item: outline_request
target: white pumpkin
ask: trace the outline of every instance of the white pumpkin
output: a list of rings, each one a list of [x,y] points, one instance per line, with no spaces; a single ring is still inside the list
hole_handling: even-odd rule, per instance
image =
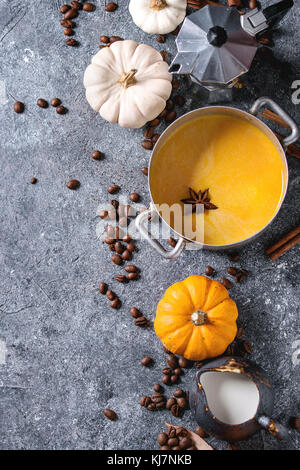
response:
[[[172,32],[184,19],[186,14],[187,0],[130,0],[129,9],[133,20],[136,25],[144,31],[150,34],[166,34]]]
[[[162,112],[171,93],[172,89],[171,81],[172,77],[168,70],[168,66],[158,51],[145,44],[138,45],[135,41],[128,40],[114,42],[110,47],[103,48],[92,58],[92,62],[87,68],[84,75],[84,85],[86,89],[86,98],[93,109],[99,112],[104,119],[114,123],[118,123],[121,127],[136,128],[142,127],[145,123],[155,118]]]

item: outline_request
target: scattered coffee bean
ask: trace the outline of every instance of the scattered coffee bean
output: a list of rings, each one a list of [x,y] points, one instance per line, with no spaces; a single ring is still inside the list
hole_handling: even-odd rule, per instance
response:
[[[157,127],[160,123],[160,119],[158,118],[156,118],[154,119],[147,124],[151,127]]]
[[[85,2],[84,4],[83,2],[82,9],[87,12],[91,12],[95,10],[95,5],[89,2]]]
[[[174,397],[178,398],[180,397],[184,397],[185,395],[185,394],[184,390],[183,390],[179,388],[180,389],[176,389],[173,393]]]
[[[205,274],[208,276],[212,276],[214,272],[214,270],[211,266],[207,265],[209,266],[206,266],[205,270]]]
[[[70,5],[65,4],[61,6],[60,9],[60,13],[63,14],[64,14],[71,8]]]
[[[158,383],[156,384],[154,384],[153,388],[155,392],[160,392],[162,388],[160,384]]]
[[[109,409],[105,409],[104,412],[104,414],[108,419],[113,421],[116,420],[117,416],[117,415],[113,410]]]
[[[64,106],[60,105],[56,107],[56,113],[60,115],[62,115],[66,114],[68,110]]]
[[[60,24],[65,28],[74,28],[76,25],[77,24],[73,21],[69,19],[70,20],[62,19],[64,20],[60,20]]]
[[[179,86],[179,81],[177,80],[173,80],[172,83],[172,87],[173,89],[177,89]]]
[[[185,409],[187,408],[187,401],[185,397],[180,397],[177,399],[177,403],[180,408]]]
[[[139,279],[139,277],[140,277],[138,273],[129,273],[128,276],[128,278],[130,281]]]
[[[297,430],[300,430],[300,419],[298,417],[294,416],[290,419],[290,423],[293,428]]]
[[[230,289],[232,288],[232,284],[230,280],[224,277],[222,277],[221,283],[223,284],[225,288],[229,290]]]
[[[172,384],[174,384],[178,382],[179,378],[179,376],[175,374],[173,375],[171,375],[170,380]]]
[[[167,123],[169,123],[175,120],[177,116],[175,111],[172,111],[168,113],[165,119]]]
[[[176,399],[172,397],[168,399],[166,403],[166,409],[169,410],[170,410],[173,405],[176,404]]]
[[[105,10],[108,12],[114,12],[118,7],[118,5],[117,4],[113,2],[109,2],[109,3],[105,5]]]
[[[180,417],[180,416],[182,412],[180,407],[176,404],[174,404],[171,408],[171,414],[175,417]]]
[[[160,36],[159,34],[156,38],[158,43],[165,43],[166,39],[165,35],[160,34]]]
[[[64,31],[64,35],[66,36],[70,36],[74,35],[74,32],[72,28],[65,28]]]
[[[123,238],[123,242],[128,243],[132,240],[131,236],[128,234]]]
[[[103,36],[100,36],[100,42],[104,43],[106,44],[110,42],[109,37],[105,35],[101,35]]]
[[[168,375],[172,374],[172,369],[168,367],[164,367],[162,370],[162,372],[164,375]]]
[[[182,438],[179,443],[180,450],[189,449],[190,447],[194,448],[192,440],[188,437],[182,437]]]
[[[179,443],[179,441],[177,437],[172,437],[174,438],[169,438],[168,441],[168,446],[171,447],[177,446]]]
[[[79,181],[75,179],[73,179],[69,180],[66,184],[67,188],[71,190],[75,190],[80,186],[80,182]]]
[[[206,437],[207,435],[207,433],[199,426],[197,426],[194,432],[199,436],[202,438]]]
[[[174,238],[170,237],[168,239],[168,244],[172,247],[174,248],[176,246],[177,242]]]
[[[182,96],[178,95],[173,98],[176,104],[180,106],[183,106],[185,104],[185,100]]]
[[[30,180],[30,184],[36,184],[37,180],[35,177],[32,177]]]
[[[122,41],[124,41],[122,40],[124,39],[119,36],[111,36],[109,39],[109,40],[111,44],[115,42]]]
[[[16,101],[14,104],[14,111],[17,113],[23,113],[25,107],[23,103],[19,101]]]
[[[175,369],[173,370],[175,371],[173,371],[175,375],[181,375],[182,371],[180,367]]]
[[[135,193],[130,193],[130,196],[129,197],[131,201],[136,203],[137,202],[140,200],[140,195],[138,193],[134,192]]]
[[[172,99],[168,99],[166,103],[166,107],[167,111],[172,111],[174,108],[174,101]]]
[[[123,251],[122,255],[122,259],[126,261],[130,261],[132,257],[131,253],[127,249]]]
[[[141,365],[145,366],[146,367],[150,366],[151,364],[152,366],[153,361],[151,357],[149,356],[144,357],[141,361]]]
[[[249,9],[252,10],[256,8],[257,6],[257,1],[255,0],[249,0]]]
[[[179,25],[170,33],[173,35],[178,35],[178,34],[180,30],[180,26]]]
[[[67,11],[66,12],[64,15],[64,19],[71,19],[71,20],[77,17],[78,16],[78,12],[77,9],[72,8]]]
[[[145,139],[151,139],[154,133],[154,128],[149,126],[147,126],[144,132],[144,135]]]
[[[240,258],[240,254],[237,252],[235,252],[228,255],[229,260],[235,262],[239,260]]]
[[[227,268],[227,273],[233,276],[235,276],[236,275],[238,271],[237,268],[236,268],[232,266],[231,266]]]
[[[163,432],[158,435],[158,443],[160,446],[164,446],[167,442],[168,441],[168,437],[166,433]]]
[[[160,136],[160,134],[156,133],[156,135],[155,133],[151,139],[152,143],[155,144],[158,140]]]
[[[116,265],[120,265],[124,262],[123,261],[120,255],[118,254],[114,254],[112,257],[113,264],[114,262]]]
[[[135,245],[133,243],[129,243],[126,245],[126,249],[131,252],[134,252],[136,249]]]
[[[150,403],[147,407],[148,410],[151,411],[155,411],[156,409],[156,405],[154,403]]]
[[[160,51],[160,53],[162,57],[163,61],[168,62],[168,52],[164,50]]]
[[[117,297],[112,301],[110,303],[110,307],[116,309],[118,309],[120,306],[120,301],[118,297]]]
[[[131,307],[133,308],[130,308],[130,314],[133,318],[137,319],[136,318],[142,317],[142,313],[135,307]]]
[[[140,401],[140,405],[144,407],[148,407],[151,402],[151,398],[148,396],[144,396],[142,397],[141,397]]]
[[[107,299],[111,301],[115,299],[116,298],[116,294],[110,289],[109,288],[106,292],[106,297],[109,298]]]
[[[137,273],[139,271],[137,267],[138,266],[132,265],[128,265],[124,268],[126,272],[131,273]]]
[[[48,108],[49,105],[47,101],[41,98],[40,97],[37,101],[37,105],[42,108]]]
[[[142,316],[141,316],[137,318],[136,318],[134,322],[136,326],[142,327],[146,327],[150,324],[149,323],[146,317]]]
[[[102,295],[106,294],[106,293],[108,289],[108,287],[106,283],[105,282],[101,282],[99,286],[99,291]]]
[[[61,100],[58,98],[53,98],[51,101],[51,105],[52,107],[56,107],[60,105],[61,104]]]
[[[102,210],[99,212],[99,216],[101,219],[105,219],[108,215],[108,211],[106,210]]]
[[[122,254],[124,250],[124,245],[120,242],[119,241],[115,243],[115,250],[118,254]]]
[[[162,382],[164,385],[168,385],[170,381],[170,376],[168,375],[163,375],[162,378]]]
[[[82,4],[78,1],[71,1],[70,4],[71,8],[73,8],[79,10],[82,8]]]
[[[164,119],[166,117],[167,113],[166,107],[159,115],[158,117],[161,119]]]
[[[153,148],[153,143],[149,140],[143,140],[141,143],[142,147],[147,150],[152,150]]]
[[[124,275],[116,275],[114,278],[117,282],[122,283],[126,283],[128,282],[128,278]]]
[[[109,186],[107,189],[108,193],[113,194],[117,193],[120,189],[121,188],[117,185],[116,184]]]
[[[114,244],[110,244],[108,247],[110,251],[115,252],[115,244],[113,243]]]
[[[171,369],[175,369],[178,365],[178,360],[176,356],[172,354],[171,354],[169,355],[168,355],[166,360],[167,360],[168,365]]]
[[[79,44],[77,40],[73,38],[67,38],[65,42],[67,46],[74,47],[78,46]]]

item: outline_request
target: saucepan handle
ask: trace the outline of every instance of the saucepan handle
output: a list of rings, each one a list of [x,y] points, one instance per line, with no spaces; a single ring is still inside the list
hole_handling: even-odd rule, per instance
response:
[[[273,111],[277,114],[288,124],[291,129],[291,133],[281,141],[281,143],[284,149],[296,141],[297,141],[300,136],[300,132],[299,128],[297,124],[292,117],[288,114],[275,102],[271,98],[265,97],[261,97],[255,101],[253,105],[250,110],[250,114],[256,115],[261,108],[267,106]]]
[[[262,415],[258,417],[257,421],[262,428],[269,432],[271,435],[279,440],[285,440],[289,439],[288,431],[287,430],[284,426],[273,419],[265,415]]]
[[[145,222],[146,222],[153,211],[150,208],[137,216],[136,221],[136,226],[138,230],[141,234],[144,239],[163,257],[170,260],[174,260],[178,258],[182,252],[185,246],[185,241],[183,238],[179,238],[177,243],[175,247],[171,250],[167,250],[160,244],[158,240],[152,238],[149,233],[145,226]]]

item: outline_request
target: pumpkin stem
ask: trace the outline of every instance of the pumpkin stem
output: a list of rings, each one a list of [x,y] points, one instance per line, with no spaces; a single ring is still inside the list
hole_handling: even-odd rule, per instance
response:
[[[154,9],[155,10],[159,10],[157,11],[164,9],[167,5],[167,4],[166,0],[151,0],[150,3],[150,8]]]
[[[204,312],[200,310],[197,310],[191,315],[191,319],[194,324],[194,325],[199,326],[203,325],[207,323],[208,323],[207,316],[206,312]]]
[[[126,89],[131,86],[135,85],[137,82],[135,76],[136,72],[137,74],[137,69],[133,69],[128,72],[123,72],[118,81],[118,83]]]

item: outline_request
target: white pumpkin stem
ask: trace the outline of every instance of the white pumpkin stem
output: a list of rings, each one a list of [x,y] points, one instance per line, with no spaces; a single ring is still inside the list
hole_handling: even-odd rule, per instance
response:
[[[199,326],[203,325],[207,323],[208,323],[207,316],[206,312],[204,312],[200,310],[196,310],[191,316],[191,319],[194,324],[194,325]]]
[[[123,72],[118,81],[118,83],[126,89],[131,86],[135,85],[137,82],[135,76],[136,72],[137,74],[137,69],[133,69],[128,72]]]
[[[155,10],[159,10],[157,11],[164,9],[167,5],[167,4],[166,0],[151,0],[150,3],[150,8],[154,9]]]

